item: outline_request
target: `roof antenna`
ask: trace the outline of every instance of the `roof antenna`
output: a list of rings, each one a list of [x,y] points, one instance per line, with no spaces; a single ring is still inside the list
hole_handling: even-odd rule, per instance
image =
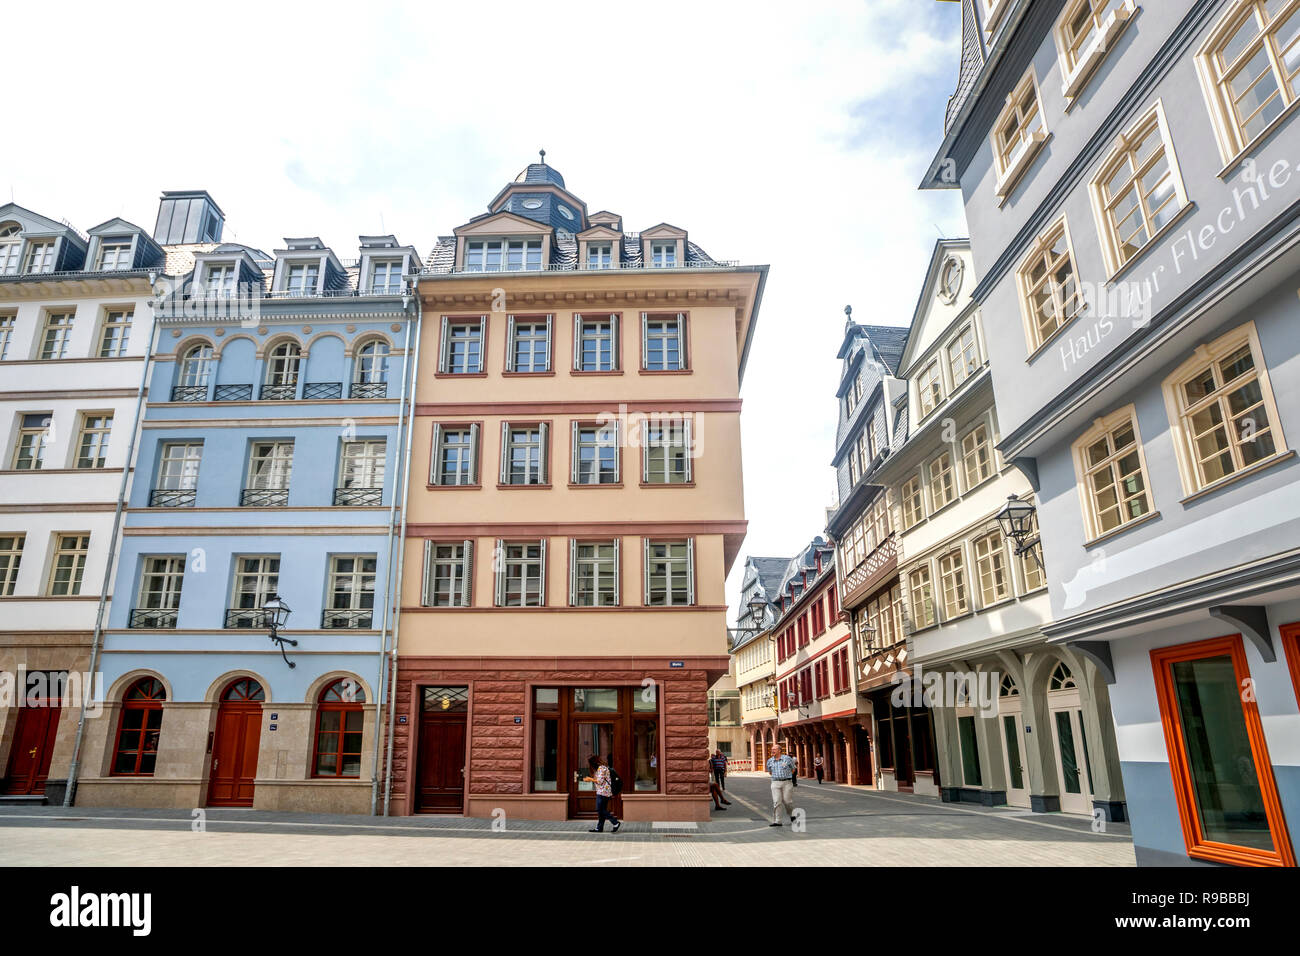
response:
[[[543,165],[545,165],[545,158],[546,152],[544,149],[540,149],[539,152],[541,163]]]
[[[846,316],[846,327],[853,325],[852,314],[852,306],[847,304],[844,308],[844,312]]]

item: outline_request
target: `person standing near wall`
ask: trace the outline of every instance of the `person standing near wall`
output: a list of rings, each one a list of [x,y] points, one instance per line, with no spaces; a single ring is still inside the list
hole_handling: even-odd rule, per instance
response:
[[[774,809],[772,826],[778,827],[782,825],[780,817],[781,808],[784,807],[788,817],[793,825],[794,802],[793,795],[795,775],[797,771],[797,762],[785,752],[784,745],[777,744],[775,754],[766,762],[766,768],[771,777],[771,787]]]

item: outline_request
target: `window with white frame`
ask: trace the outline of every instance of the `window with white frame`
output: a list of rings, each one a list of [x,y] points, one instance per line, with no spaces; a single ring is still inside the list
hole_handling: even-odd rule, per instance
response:
[[[446,374],[478,374],[483,372],[483,350],[486,334],[486,316],[472,321],[453,321],[444,315],[442,319],[442,330],[440,350],[439,372]]]
[[[444,424],[438,423],[433,426],[433,460],[429,484],[441,486],[478,485],[479,424],[475,423],[457,424]]]
[[[293,463],[294,443],[291,439],[287,441],[259,442],[252,443],[247,488],[259,490],[287,490],[290,485]]]
[[[464,272],[499,272],[538,271],[542,269],[542,239],[496,239],[467,241],[465,247]]]
[[[1130,405],[1100,420],[1072,446],[1090,539],[1095,538],[1148,515],[1152,509],[1148,483],[1134,408]]]
[[[376,582],[377,556],[370,554],[334,555],[330,560],[328,591],[328,605],[322,619],[323,627],[336,627],[347,626],[365,628],[372,626]]]
[[[44,360],[62,359],[66,357],[71,338],[74,318],[73,313],[51,312],[46,314],[42,329],[38,358]]]
[[[978,349],[973,325],[967,325],[957,335],[947,348],[949,364],[954,389],[976,371],[980,365]]]
[[[1253,322],[1198,348],[1193,356],[1162,383],[1172,422],[1185,491],[1192,493],[1271,458],[1285,449],[1267,370]]]
[[[182,555],[148,555],[142,557],[142,570],[137,609],[169,611],[178,611],[183,584],[186,557]],[[150,625],[159,624],[159,616],[153,615]]]
[[[75,466],[79,469],[98,469],[106,467],[109,439],[113,421],[113,413],[97,412],[82,413]]]
[[[1027,539],[1035,542],[1032,546],[1019,555],[1025,590],[1027,592],[1046,587],[1047,582],[1043,560],[1043,550],[1039,535],[1037,512],[1030,514],[1029,523],[1029,535]]]
[[[13,275],[18,273],[22,243],[22,234],[21,227],[15,223],[0,224],[0,275]]]
[[[546,539],[521,542],[508,542],[501,540],[497,541],[496,607],[540,607],[545,605],[545,595]]]
[[[99,253],[98,269],[104,271],[114,271],[127,270],[132,267],[131,246],[132,241],[130,236],[121,236],[117,237],[104,237],[101,241]]]
[[[133,317],[133,310],[111,310],[106,312],[101,331],[98,356],[102,358],[125,356]]]
[[[238,274],[238,266],[233,263],[210,263],[205,266],[204,273],[204,284],[208,295],[228,295],[234,292]]]
[[[642,481],[647,484],[676,484],[692,482],[692,424],[690,419],[662,419],[650,417],[642,424],[642,454],[643,470]]]
[[[674,315],[653,315],[642,312],[642,368],[648,371],[668,371],[683,370],[687,368],[685,341],[686,316],[680,312]]]
[[[935,624],[935,614],[931,576],[929,566],[923,565],[910,572],[908,576],[908,584],[911,615],[913,627],[919,629]]]
[[[1075,97],[1083,85],[1084,78],[1094,69],[1110,48],[1108,41],[1116,35],[1119,27],[1131,17],[1136,8],[1134,0],[1073,0],[1062,13],[1055,30],[1062,76],[1065,81],[1064,92],[1067,97]]]
[[[937,511],[946,505],[954,499],[956,492],[950,453],[944,452],[929,464],[929,469],[931,501],[931,512]]]
[[[575,315],[574,370],[586,372],[616,371],[619,367],[618,330],[618,317],[613,314],[606,316]]]
[[[1032,66],[1008,97],[1002,111],[995,122],[992,135],[994,156],[998,177],[998,195],[1004,195],[1027,166],[1030,159],[1044,140],[1046,128],[1034,70]]]
[[[552,316],[524,318],[513,316],[507,318],[508,336],[506,356],[506,371],[522,373],[547,372],[551,367],[551,346]]]
[[[433,607],[467,607],[472,605],[472,590],[474,542],[468,539],[458,542],[437,542],[426,539],[424,564],[423,605]]]
[[[354,372],[354,384],[363,385],[381,385],[386,383],[388,378],[388,359],[390,351],[388,344],[382,340],[374,339],[362,345],[355,353]]]
[[[1027,316],[1026,329],[1030,353],[1035,351],[1084,311],[1085,301],[1081,293],[1066,221],[1064,217],[1038,239],[1018,271],[1018,278],[1022,308]]]
[[[80,594],[90,540],[89,534],[60,534],[56,537],[48,591],[50,596],[74,596]]]
[[[339,489],[382,489],[384,484],[386,461],[386,439],[370,439],[343,442],[341,450],[339,484]]]
[[[271,350],[267,357],[266,366],[265,384],[270,387],[288,389],[296,387],[298,380],[301,361],[301,347],[295,342],[282,342]]]
[[[940,584],[942,589],[944,616],[950,620],[966,613],[969,609],[969,604],[966,583],[963,550],[959,547],[939,557]]]
[[[285,290],[291,295],[299,296],[312,295],[317,292],[320,270],[318,262],[288,264]]]
[[[240,626],[256,626],[261,624],[261,609],[270,598],[278,594],[278,578],[280,559],[278,555],[253,556],[249,555],[237,555],[234,559],[234,571],[232,591],[232,609],[255,613],[239,617]],[[241,623],[248,620],[254,623]]]
[[[12,313],[0,313],[0,362],[8,358],[9,349],[16,323],[16,315]]]
[[[1102,245],[1109,271],[1113,274],[1139,254],[1189,203],[1175,158],[1163,108],[1158,104],[1119,138],[1117,146],[1092,180],[1091,191],[1101,231]]]
[[[977,538],[974,542],[974,552],[982,604],[986,607],[1012,596],[1004,542],[1000,531],[995,531]]]
[[[55,243],[51,241],[33,241],[29,243],[23,271],[27,274],[38,274],[52,272],[54,267],[54,257]]]
[[[526,424],[502,422],[502,447],[500,483],[504,485],[545,485],[549,483],[548,450],[548,423]]]
[[[644,539],[644,601],[647,606],[685,606],[695,604],[693,559],[694,555],[693,538],[682,541],[655,541]]]
[[[590,485],[616,484],[621,480],[619,447],[617,426],[614,422],[598,423],[588,423],[572,422],[571,427],[571,439],[572,455],[570,482],[574,484]]]
[[[20,416],[11,467],[16,470],[39,470],[43,468],[45,454],[51,438],[52,413],[40,412],[38,413],[25,413]]]
[[[1230,5],[1196,56],[1202,81],[1211,110],[1224,159],[1229,161],[1257,141],[1300,95],[1300,5],[1290,0],[1248,0]]]
[[[612,268],[612,243],[596,243],[588,242],[587,247],[587,254],[586,265],[588,269],[607,269]]]
[[[909,528],[915,525],[925,516],[924,507],[924,499],[919,475],[914,475],[902,484],[900,491],[904,527]]]
[[[993,452],[987,427],[981,423],[965,435],[962,440],[963,465],[967,489],[973,488],[993,474]]]
[[[677,244],[675,240],[666,241],[651,241],[651,256],[653,268],[670,268],[677,265]]]
[[[181,360],[178,385],[182,387],[206,388],[209,382],[210,373],[214,363],[214,351],[211,345],[205,344],[198,344],[187,350]]]
[[[616,538],[609,541],[581,541],[569,539],[570,558],[569,604],[576,607],[612,607],[620,605],[619,568],[620,541]]]
[[[15,592],[17,578],[21,563],[22,555],[25,544],[25,534],[5,534],[0,536],[0,596],[12,596]]]
[[[918,384],[920,409],[922,418],[928,415],[944,400],[944,389],[941,372],[938,360],[934,360],[927,364],[920,374]]]
[[[403,262],[400,258],[390,260],[372,260],[371,270],[370,293],[375,294],[398,294],[402,292],[403,286]]]
[[[200,440],[189,442],[167,442],[162,445],[159,462],[158,482],[157,487],[164,490],[192,490],[196,489],[204,442]]]

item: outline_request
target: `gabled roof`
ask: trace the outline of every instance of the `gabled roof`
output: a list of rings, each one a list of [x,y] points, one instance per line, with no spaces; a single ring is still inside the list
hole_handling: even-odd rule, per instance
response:
[[[919,340],[919,332],[935,300],[943,266],[952,251],[969,253],[972,246],[968,237],[940,238],[934,245],[910,325],[904,332],[904,340],[899,356],[902,369],[909,367],[914,358],[915,345]],[[965,281],[964,288],[971,289],[975,283],[973,276]]]
[[[102,235],[110,235],[126,233],[140,233],[152,239],[147,232],[141,227],[118,217],[114,217],[87,230],[87,235],[91,236]]]
[[[41,232],[56,232],[65,230],[69,232],[73,232],[72,228],[11,202],[0,206],[0,221],[16,219],[24,223],[24,232],[30,231],[28,226],[34,227]]]

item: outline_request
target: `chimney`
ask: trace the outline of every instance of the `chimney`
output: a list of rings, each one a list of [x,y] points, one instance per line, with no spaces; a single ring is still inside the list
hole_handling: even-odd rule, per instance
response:
[[[161,196],[154,238],[161,246],[169,245],[220,242],[224,223],[224,215],[210,195],[204,190],[186,191],[164,191]]]

